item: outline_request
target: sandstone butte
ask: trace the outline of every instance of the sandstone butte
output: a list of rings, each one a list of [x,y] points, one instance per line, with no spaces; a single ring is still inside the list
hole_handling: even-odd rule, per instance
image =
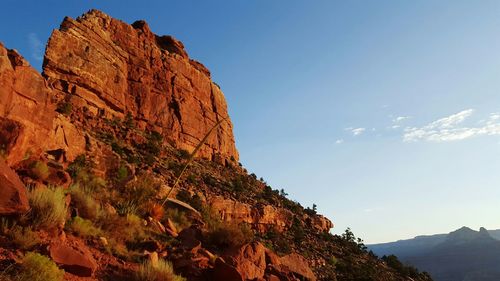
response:
[[[66,17],[58,30],[54,30],[47,44],[42,76],[14,50],[9,50],[0,44],[0,148],[9,154],[7,161],[12,166],[29,154],[63,152],[66,160],[71,161],[85,150],[85,137],[68,119],[56,112],[57,104],[68,103],[74,108],[82,108],[97,118],[124,118],[131,115],[140,128],[161,132],[165,140],[179,148],[191,151],[217,121],[227,118],[199,151],[199,156],[211,159],[217,158],[238,160],[231,121],[229,120],[225,98],[219,87],[211,81],[210,72],[200,63],[189,58],[183,44],[170,36],[158,36],[152,33],[145,21],[138,21],[130,25],[93,9],[76,20]]]

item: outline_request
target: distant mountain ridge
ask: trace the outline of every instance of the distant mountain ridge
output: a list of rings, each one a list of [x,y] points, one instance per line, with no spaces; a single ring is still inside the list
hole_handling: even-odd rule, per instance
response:
[[[415,266],[421,270],[429,272],[434,279],[438,281],[487,281],[500,280],[500,230],[486,230],[482,226],[478,232],[467,227],[463,227],[447,234],[438,234],[434,235],[418,236],[412,239],[403,240],[387,243],[368,245],[368,248],[380,256],[392,254],[398,256],[401,261]]]

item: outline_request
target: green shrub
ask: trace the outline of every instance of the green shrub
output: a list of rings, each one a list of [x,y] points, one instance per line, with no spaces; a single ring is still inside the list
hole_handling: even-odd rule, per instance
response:
[[[123,209],[122,214],[137,214],[140,212],[147,212],[148,201],[156,195],[159,184],[154,177],[146,173],[141,175],[135,180],[128,183],[124,186],[120,195],[121,199],[117,204],[118,209]],[[114,200],[118,200],[115,197]]]
[[[31,228],[27,227],[24,227],[16,226],[14,227],[8,231],[8,236],[15,245],[20,249],[24,250],[28,250],[39,244],[41,241],[37,233],[33,232]]]
[[[67,225],[67,229],[72,232],[81,237],[87,238],[88,237],[95,237],[100,235],[101,234],[101,230],[99,228],[95,227],[91,220],[87,220],[82,218],[77,216],[77,217],[73,218]]]
[[[31,220],[34,227],[37,227],[49,229],[59,227],[64,225],[67,212],[65,198],[65,194],[62,188],[35,188],[29,191],[29,201],[31,209],[28,215]]]
[[[57,107],[56,111],[66,116],[70,115],[72,111],[73,108],[71,103],[66,101],[64,102],[60,102],[57,106]]]
[[[244,223],[240,224],[232,223],[220,223],[208,231],[207,236],[207,243],[210,245],[222,250],[243,245],[252,241],[254,237],[252,230]]]
[[[200,197],[196,194],[192,196],[191,195],[188,191],[184,189],[180,189],[178,193],[176,194],[176,198],[179,200],[189,204],[192,207],[199,211],[201,211],[203,207],[203,203]]]
[[[125,216],[114,215],[110,215],[102,217],[99,221],[99,227],[105,232],[106,236],[119,242],[131,242],[136,241],[143,240],[148,237],[145,227],[144,221],[140,218],[133,214],[129,214]]]
[[[59,269],[55,263],[47,257],[39,254],[30,252],[26,254],[22,261],[21,268],[17,275],[15,280],[20,281],[59,281],[63,280],[64,271]]]
[[[160,258],[157,263],[153,263],[148,261],[141,265],[136,275],[136,280],[139,281],[185,281],[186,279],[180,276],[175,274],[171,263]]]
[[[178,155],[181,159],[185,159],[186,160],[190,158],[190,154],[191,154],[190,152],[184,149],[179,149],[178,151]]]
[[[116,207],[117,213],[124,216],[127,215],[134,215],[138,213],[139,211],[139,207],[135,200],[129,200],[125,201],[122,201],[117,203]]]
[[[152,234],[148,230],[143,219],[140,218],[135,215],[120,216],[115,214],[109,214],[99,219],[99,226],[102,230],[102,235],[106,237],[108,241],[108,244],[105,249],[111,254],[123,259],[136,262],[143,254],[133,249],[137,250],[137,244],[150,238]]]
[[[122,182],[127,179],[129,175],[128,174],[128,170],[126,166],[122,164],[122,165],[119,166],[116,172],[116,178],[117,182]]]
[[[101,207],[99,203],[97,203],[87,190],[82,189],[79,185],[73,185],[70,189],[71,198],[71,202],[78,211],[78,215],[86,219],[95,220],[99,215],[101,211]]]
[[[189,227],[191,224],[184,212],[177,210],[179,209],[173,208],[169,208],[165,210],[165,216],[170,219],[174,223],[177,228],[178,232],[185,228]]]
[[[331,256],[331,258],[329,260],[330,265],[334,266],[338,263],[338,259],[334,256]]]
[[[43,180],[47,179],[49,175],[49,169],[47,165],[44,162],[40,161],[36,161],[32,163],[30,167],[30,171],[31,173],[36,179]]]

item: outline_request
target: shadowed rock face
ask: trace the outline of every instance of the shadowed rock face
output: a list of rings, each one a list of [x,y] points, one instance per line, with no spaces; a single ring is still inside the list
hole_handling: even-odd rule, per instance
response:
[[[43,69],[48,82],[55,90],[57,99],[69,101],[76,107],[84,107],[97,115],[122,118],[129,114],[137,121],[140,127],[160,132],[172,143],[183,149],[192,150],[217,121],[228,117],[227,108],[224,96],[217,85],[211,81],[210,73],[202,64],[190,59],[182,43],[169,36],[158,36],[152,33],[145,21],[138,21],[131,25],[112,18],[99,11],[93,10],[76,19],[65,18],[60,28],[52,33],[47,46]],[[217,155],[238,160],[231,123],[228,118],[208,140],[206,145],[199,152],[200,156],[211,158]]]
[[[62,150],[69,162],[84,151],[85,141],[83,135],[66,118],[55,111],[56,106],[53,100],[53,91],[48,87],[44,78],[20,55],[14,50],[6,49],[0,42],[0,148],[2,155],[6,155],[9,166],[15,164],[24,158],[52,150]]]
[[[0,161],[0,215],[4,215],[21,214],[27,212],[29,208],[27,196],[25,187],[15,172],[9,168],[2,158]]]

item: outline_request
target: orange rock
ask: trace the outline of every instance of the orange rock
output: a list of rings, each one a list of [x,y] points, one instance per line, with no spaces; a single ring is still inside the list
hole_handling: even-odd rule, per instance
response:
[[[97,268],[97,264],[92,255],[85,245],[81,243],[77,247],[61,244],[53,244],[49,247],[50,257],[59,265],[66,271],[81,277],[91,277]]]
[[[220,216],[222,220],[230,222],[233,221],[238,222],[243,222],[254,226],[259,231],[264,232],[272,228],[282,231],[286,230],[291,226],[293,219],[293,214],[289,211],[285,209],[262,204],[252,205],[236,201],[219,196],[215,196],[208,199],[208,203],[214,211],[216,211]]]
[[[26,191],[26,188],[19,178],[17,174],[11,169],[7,165],[4,160],[0,158],[0,215],[22,214],[28,211],[29,207]]]
[[[105,116],[123,118],[129,113],[138,122],[139,126],[161,132],[167,140],[174,143],[180,148],[192,150],[217,121],[228,117],[226,101],[218,86],[210,80],[210,72],[201,64],[190,59],[182,43],[170,36],[158,36],[152,33],[145,21],[138,21],[131,25],[112,18],[99,11],[93,10],[76,19],[65,18],[59,30],[54,30],[47,45],[43,69],[50,85],[56,89],[58,99],[70,100],[75,107],[87,107],[90,112],[100,113]],[[219,154],[227,158],[238,160],[231,123],[228,118],[217,130],[199,152],[200,156],[212,158]]]
[[[8,50],[0,42],[0,116],[0,127],[2,134],[0,138],[0,148],[6,153],[7,161],[10,165],[18,163],[27,156],[40,154],[49,151],[62,150],[69,161],[85,150],[85,141],[83,136],[66,118],[55,112],[56,107],[52,99],[52,90],[48,87],[44,78],[21,56],[14,50]],[[9,133],[3,137],[4,132]]]
[[[317,214],[317,215],[311,217],[311,221],[312,227],[318,231],[323,232],[329,232],[334,226],[332,222],[327,218],[321,215]]]
[[[242,281],[244,280],[241,275],[235,267],[228,264],[221,258],[217,258],[215,262],[215,266],[213,272],[212,280],[236,281]]]
[[[227,263],[235,267],[240,274],[244,280],[252,280],[262,278],[264,277],[266,266],[266,260],[265,253],[266,249],[261,243],[257,242],[253,242],[242,246],[238,249],[234,249],[225,254],[224,257]]]
[[[314,281],[317,279],[316,278],[307,261],[304,257],[296,253],[293,253],[286,256],[280,258],[282,268],[284,267],[291,271],[292,272],[301,276],[310,281]]]

